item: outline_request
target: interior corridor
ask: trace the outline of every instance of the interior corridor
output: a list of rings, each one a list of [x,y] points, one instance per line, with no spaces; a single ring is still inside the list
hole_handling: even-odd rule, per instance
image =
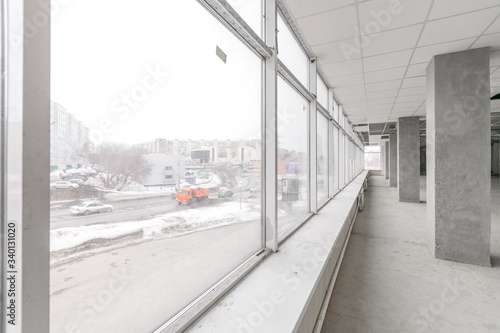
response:
[[[500,204],[500,182],[498,178],[492,178],[492,221],[491,254],[492,268],[482,267],[435,259],[426,245],[425,177],[421,178],[421,204],[399,202],[397,188],[389,188],[387,180],[381,176],[371,176],[368,189],[365,193],[365,208],[358,214],[330,302],[322,332],[500,332]]]

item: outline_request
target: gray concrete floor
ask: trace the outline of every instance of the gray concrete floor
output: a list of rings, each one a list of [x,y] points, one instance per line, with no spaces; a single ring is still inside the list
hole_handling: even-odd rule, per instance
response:
[[[322,332],[484,332],[500,332],[500,182],[498,178],[492,178],[492,235],[491,242],[492,268],[482,267],[434,259],[426,245],[425,219],[426,215],[425,192],[425,176],[421,183],[421,204],[399,203],[397,188],[388,188],[388,181],[379,176],[371,177],[369,190],[365,193],[366,197],[364,210],[358,214],[328,309]]]

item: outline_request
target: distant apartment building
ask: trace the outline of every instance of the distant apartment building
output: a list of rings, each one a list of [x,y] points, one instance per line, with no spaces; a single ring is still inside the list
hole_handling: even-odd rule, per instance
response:
[[[166,139],[156,138],[155,140],[144,143],[138,144],[137,147],[145,154],[172,154],[172,152],[167,150],[167,141]]]
[[[224,163],[239,164],[244,163],[252,165],[255,168],[260,168],[261,162],[261,141],[259,140],[198,140],[181,140],[177,139],[171,140],[156,138],[155,140],[136,145],[144,154],[159,154],[184,156],[190,165],[197,164]]]
[[[64,107],[57,103],[51,101],[51,116],[50,157],[51,170],[57,170],[77,168],[82,166],[87,163],[89,138],[89,129],[72,114],[67,111]]]
[[[261,151],[260,147],[256,148],[242,143],[236,143],[238,144],[228,146],[223,144],[216,146],[203,147],[203,148],[191,150],[191,160],[196,163],[213,163],[250,164],[256,168],[260,167],[261,155]]]

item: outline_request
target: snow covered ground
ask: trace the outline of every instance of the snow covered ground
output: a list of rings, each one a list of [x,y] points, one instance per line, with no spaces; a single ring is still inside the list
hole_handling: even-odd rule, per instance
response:
[[[170,237],[177,236],[192,232],[210,229],[230,224],[257,220],[261,219],[260,206],[247,202],[243,202],[240,209],[240,202],[227,202],[219,205],[195,208],[161,215],[152,219],[139,221],[130,221],[117,223],[99,224],[78,227],[57,229],[51,231],[51,261],[52,265],[81,258],[117,247]]]

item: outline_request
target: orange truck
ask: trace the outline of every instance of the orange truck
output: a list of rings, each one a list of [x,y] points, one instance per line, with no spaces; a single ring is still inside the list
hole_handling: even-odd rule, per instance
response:
[[[189,205],[194,202],[201,201],[208,199],[209,189],[193,186],[190,187],[180,187],[176,193],[176,200],[179,204],[185,204]]]

